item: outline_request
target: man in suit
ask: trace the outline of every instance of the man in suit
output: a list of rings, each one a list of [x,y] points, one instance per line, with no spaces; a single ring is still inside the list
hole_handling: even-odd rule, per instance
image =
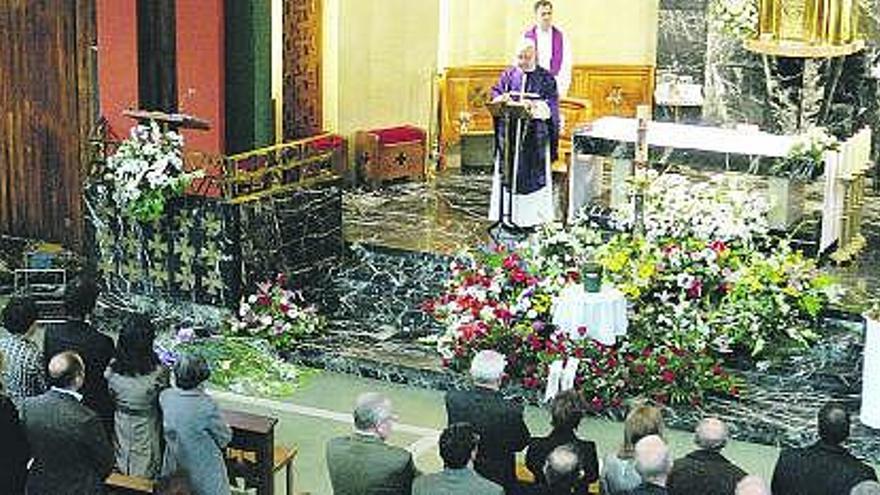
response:
[[[21,417],[33,458],[27,482],[27,494],[32,495],[86,495],[103,493],[103,482],[111,472],[114,462],[114,453],[101,422],[94,412],[80,403],[83,397],[79,392],[85,380],[85,368],[82,360],[75,352],[66,351],[52,357],[48,365],[50,390],[39,396],[25,399],[21,411]]]
[[[664,495],[668,493],[666,486],[667,480],[672,464],[668,447],[661,437],[657,435],[650,435],[643,438],[636,443],[634,450],[634,457],[636,470],[642,478],[643,482],[636,488],[628,492],[629,495]]]
[[[486,479],[477,474],[470,466],[474,458],[479,437],[469,423],[459,423],[448,426],[442,433],[439,440],[440,454],[444,462],[444,470],[438,473],[421,476],[414,481],[412,495],[456,495],[460,494],[483,495],[503,495],[504,491],[501,486]]]
[[[745,472],[725,458],[721,453],[728,440],[728,430],[725,423],[716,418],[705,418],[697,426],[694,437],[698,449],[675,462],[670,473],[667,485],[668,490],[671,495],[686,495],[698,493],[705,495],[733,495],[736,489],[737,483],[746,476]]]
[[[849,415],[842,405],[831,402],[822,407],[818,414],[818,430],[820,439],[812,445],[802,448],[787,448],[782,451],[775,467],[771,484],[773,495],[819,495],[846,494],[861,481],[877,479],[874,470],[851,455],[841,444],[849,436],[850,430]]]
[[[580,451],[572,444],[563,444],[553,449],[547,457],[542,474],[546,484],[543,492],[552,495],[569,495],[573,493],[587,493],[583,489],[585,473]]]
[[[530,433],[523,419],[523,407],[505,399],[499,391],[507,359],[496,351],[484,350],[476,354],[472,361],[470,371],[475,387],[471,390],[462,391],[458,390],[448,392],[446,396],[446,404],[448,424],[466,422],[472,424],[480,436],[480,440],[474,466],[477,473],[509,490],[516,485],[514,458],[515,452],[520,451],[526,447],[530,439]]]
[[[391,401],[386,397],[377,393],[365,393],[358,397],[354,411],[354,433],[350,436],[334,438],[329,441],[326,448],[326,459],[334,494],[339,495],[376,495],[407,494],[411,492],[412,483],[416,473],[412,456],[408,451],[385,443],[391,432],[395,417],[392,411]]]
[[[84,361],[86,372],[85,381],[80,392],[83,396],[83,404],[93,410],[99,417],[107,429],[108,435],[112,436],[113,428],[114,405],[109,393],[104,371],[114,354],[114,345],[111,338],[97,331],[88,323],[87,319],[94,309],[99,292],[98,287],[94,280],[86,277],[78,277],[69,282],[65,289],[64,296],[65,307],[68,314],[68,321],[61,325],[47,328],[44,339],[44,355],[46,359],[64,351],[75,351]]]

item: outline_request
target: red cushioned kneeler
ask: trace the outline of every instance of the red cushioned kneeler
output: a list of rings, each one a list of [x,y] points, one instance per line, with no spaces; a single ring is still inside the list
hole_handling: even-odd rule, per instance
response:
[[[355,138],[355,157],[360,177],[371,186],[376,186],[385,181],[401,178],[408,178],[423,179],[425,174],[426,146],[426,131],[416,127],[406,125],[402,126],[362,131],[357,131]]]

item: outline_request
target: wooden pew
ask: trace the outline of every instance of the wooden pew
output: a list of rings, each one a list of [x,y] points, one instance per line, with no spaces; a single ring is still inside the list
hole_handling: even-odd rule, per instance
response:
[[[274,445],[274,429],[278,419],[239,411],[223,410],[222,414],[233,431],[233,438],[226,450],[227,467],[231,480],[242,477],[248,487],[256,487],[258,495],[274,495],[274,474],[284,467],[286,479],[286,492],[292,495],[294,481],[292,464],[297,454],[297,449]]]
[[[114,472],[109,475],[105,481],[105,485],[108,495],[124,495],[153,494],[153,481],[148,479],[126,475]]]

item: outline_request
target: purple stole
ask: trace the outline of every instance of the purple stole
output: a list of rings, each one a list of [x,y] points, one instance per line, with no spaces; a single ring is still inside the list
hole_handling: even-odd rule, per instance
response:
[[[554,77],[558,75],[562,65],[563,47],[563,37],[561,31],[554,26],[551,26],[552,48],[549,71]],[[524,37],[533,41],[537,52],[537,26],[533,26],[530,30],[526,31]]]

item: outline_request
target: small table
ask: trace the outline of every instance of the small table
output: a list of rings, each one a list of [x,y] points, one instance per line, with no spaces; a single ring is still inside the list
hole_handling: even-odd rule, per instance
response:
[[[573,284],[562,290],[554,302],[552,310],[552,322],[574,339],[592,338],[606,345],[614,345],[617,336],[626,336],[628,325],[627,306],[624,294],[614,287],[604,286],[600,292],[594,293],[586,292],[581,284]],[[586,333],[581,333],[580,328],[586,328]]]

